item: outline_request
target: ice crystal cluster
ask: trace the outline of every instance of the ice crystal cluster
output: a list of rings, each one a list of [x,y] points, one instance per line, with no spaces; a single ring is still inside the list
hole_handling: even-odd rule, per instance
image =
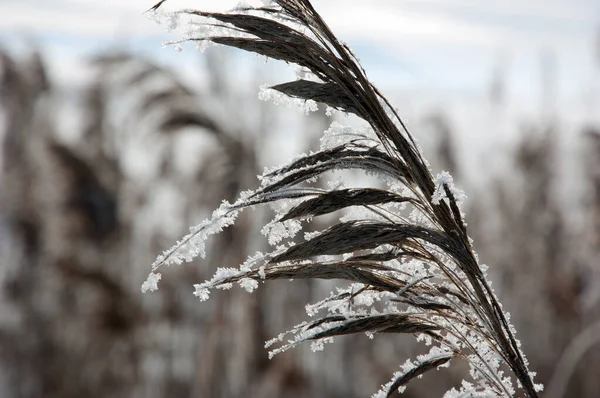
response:
[[[158,257],[142,290],[153,291],[158,288],[161,266],[189,262],[205,255],[205,239],[233,224],[241,211],[258,206],[271,205],[275,217],[261,229],[273,250],[252,255],[239,267],[218,269],[210,280],[195,285],[195,296],[206,301],[213,289],[229,289],[235,284],[250,292],[271,279],[333,279],[345,282],[327,298],[306,307],[309,319],[266,343],[271,357],[307,341],[316,352],[345,334],[364,333],[371,339],[379,333],[408,333],[430,348],[429,353],[407,360],[373,398],[389,397],[396,390],[402,392],[410,380],[455,361],[466,361],[470,367],[470,379],[446,393],[445,397],[536,396],[541,386],[535,385],[514,330],[493,291],[471,245],[460,204],[466,197],[453,183],[452,177],[445,171],[434,178],[414,139],[395,110],[369,80],[350,49],[337,39],[308,0],[275,0],[256,5],[242,4],[226,14],[185,9],[170,14],[155,8],[151,14],[170,29],[183,28],[184,36],[176,45],[189,41],[203,48],[209,43],[234,47],[297,66],[297,80],[262,89],[259,98],[287,105],[298,105],[303,112],[315,111],[319,103],[328,108],[328,115],[336,112],[356,115],[365,121],[363,128],[353,128],[334,121],[324,134],[319,151],[298,156],[288,164],[266,170],[257,189],[242,193],[235,203],[224,202],[208,220],[192,228],[190,233]],[[331,181],[333,172],[350,169],[363,171],[373,178],[377,187],[352,187],[351,181]],[[303,233],[303,229],[312,219],[327,214],[339,215],[339,221],[324,230]],[[313,182],[325,178],[329,189],[317,188]]]

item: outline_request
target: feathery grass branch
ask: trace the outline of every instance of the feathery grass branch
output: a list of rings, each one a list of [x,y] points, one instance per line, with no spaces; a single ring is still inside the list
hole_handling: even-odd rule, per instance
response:
[[[310,78],[274,85],[266,96],[278,94],[306,103],[320,102],[338,111],[355,114],[369,125],[366,130],[345,134],[346,128],[334,123],[327,133],[334,146],[324,143],[320,151],[300,158],[261,177],[262,183],[256,191],[243,193],[234,204],[224,203],[208,221],[192,229],[190,234],[157,259],[142,290],[155,290],[160,276],[158,270],[162,265],[190,261],[204,252],[204,239],[234,222],[240,210],[264,204],[279,206],[274,220],[263,228],[275,250],[251,257],[237,269],[219,269],[211,280],[195,285],[197,297],[207,300],[210,289],[227,287],[236,282],[250,292],[262,281],[274,279],[337,279],[351,282],[350,287],[310,308],[313,313],[323,311],[327,314],[313,322],[301,324],[291,330],[294,340],[275,339],[281,345],[271,353],[278,353],[305,341],[313,341],[313,348],[319,349],[333,337],[353,333],[411,333],[433,345],[430,353],[408,362],[376,396],[385,397],[406,385],[410,379],[449,363],[452,358],[463,358],[470,364],[473,383],[463,383],[459,391],[452,389],[445,396],[515,396],[519,387],[527,397],[535,397],[542,386],[536,385],[507,316],[495,296],[472,248],[460,208],[462,193],[453,186],[451,177],[445,172],[434,178],[405,124],[384,96],[370,83],[351,50],[338,40],[308,0],[276,0],[260,7],[240,7],[228,13],[186,10],[166,14],[157,4],[152,10],[156,17],[176,21],[187,18],[195,29],[181,41],[226,45],[296,65],[310,72]],[[330,170],[361,169],[386,183],[387,189],[347,188],[325,191],[309,188],[309,184]],[[299,243],[293,239],[302,229],[303,222],[350,207],[359,209],[324,231],[309,233]],[[506,365],[517,379],[517,386],[503,372]],[[413,209],[409,217],[404,216],[406,209]]]

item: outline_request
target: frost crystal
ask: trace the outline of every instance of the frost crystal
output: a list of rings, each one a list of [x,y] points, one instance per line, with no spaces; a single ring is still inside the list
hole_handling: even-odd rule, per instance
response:
[[[353,140],[356,141],[362,141],[374,145],[378,145],[378,141],[376,139],[376,135],[370,126],[364,126],[360,128],[356,128],[344,125],[336,121],[335,120],[324,133],[320,140],[322,150],[330,149],[340,145],[345,144]]]
[[[263,101],[272,101],[276,105],[284,105],[291,109],[295,105],[303,114],[308,115],[309,113],[318,111],[318,107],[317,103],[313,100],[305,100],[296,98],[292,98],[280,92],[273,89],[266,85],[262,85],[260,89],[258,96],[259,99]]]
[[[296,220],[289,220],[282,222],[271,222],[264,226],[262,230],[262,234],[266,236],[270,245],[275,245],[279,243],[284,239],[288,238],[292,238],[300,231],[302,227],[300,222]]]
[[[197,284],[195,286],[194,284],[195,290],[194,295],[200,299],[202,301],[207,301],[209,298],[209,289],[206,288],[201,285]]]
[[[258,274],[260,278],[264,280],[266,277],[265,271],[265,267],[263,266],[259,267],[259,269]]]
[[[258,287],[258,283],[256,280],[248,278],[243,278],[240,282],[240,286],[246,290],[247,292],[251,293]]]
[[[432,199],[432,203],[438,205],[440,204],[441,200],[448,200],[446,193],[446,187],[450,191],[459,205],[466,200],[466,196],[464,192],[454,186],[453,179],[451,175],[447,171],[443,171],[436,176],[435,183],[436,188]]]
[[[148,291],[154,291],[158,290],[158,282],[161,278],[161,274],[157,273],[151,272],[148,276],[145,282],[142,284],[141,289],[142,293],[146,293]]]

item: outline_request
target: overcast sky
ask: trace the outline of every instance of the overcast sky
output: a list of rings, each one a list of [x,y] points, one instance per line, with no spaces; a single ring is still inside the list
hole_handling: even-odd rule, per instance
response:
[[[313,3],[340,38],[350,44],[378,84],[427,90],[484,90],[495,68],[502,67],[511,83],[515,95],[532,95],[540,86],[541,59],[556,59],[557,91],[566,96],[579,94],[590,81],[600,64],[596,62],[600,20],[600,5],[594,0],[365,0],[314,0]],[[142,12],[154,4],[154,0],[0,0],[0,46],[17,48],[23,36],[34,40],[55,64],[68,65],[81,56],[102,48],[124,46],[165,56],[159,46],[162,41],[176,37],[165,33],[164,29],[143,17]],[[164,5],[172,8],[187,7],[226,9],[237,2],[228,0],[168,0]]]

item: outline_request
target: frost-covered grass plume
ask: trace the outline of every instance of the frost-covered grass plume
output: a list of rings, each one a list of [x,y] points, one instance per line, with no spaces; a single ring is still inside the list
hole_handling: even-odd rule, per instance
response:
[[[444,171],[434,178],[414,139],[394,108],[369,80],[350,48],[338,40],[308,0],[273,0],[255,6],[242,4],[226,14],[196,10],[163,11],[159,4],[148,12],[170,29],[182,28],[185,32],[181,40],[172,44],[179,48],[182,42],[194,42],[201,50],[212,44],[234,47],[298,66],[298,80],[262,89],[260,98],[297,104],[306,112],[314,111],[319,103],[326,106],[329,114],[336,112],[353,114],[365,121],[365,128],[356,129],[334,122],[322,138],[320,150],[297,158],[286,165],[264,172],[257,189],[242,193],[235,203],[224,202],[208,220],[192,228],[190,233],[158,257],[142,291],[158,290],[162,266],[186,262],[205,256],[205,239],[234,223],[240,212],[256,206],[271,205],[275,213],[273,220],[262,229],[272,247],[270,252],[253,254],[238,268],[219,268],[211,279],[195,285],[195,295],[203,301],[208,299],[212,290],[238,284],[250,293],[264,282],[275,279],[334,279],[346,282],[328,297],[306,307],[310,319],[267,343],[271,357],[306,341],[317,351],[343,334],[366,333],[370,338],[379,333],[409,333],[431,348],[429,353],[406,361],[374,397],[387,397],[397,390],[402,392],[411,379],[455,361],[467,361],[471,378],[446,393],[445,397],[536,396],[542,387],[535,384],[507,313],[502,308],[471,245],[461,207],[465,195],[453,185],[452,177]],[[351,181],[330,184],[329,190],[315,187],[315,180],[330,177],[332,171],[359,169],[373,177],[378,188],[352,186]],[[353,209],[327,229],[308,233],[301,232],[314,218],[349,208]]]

